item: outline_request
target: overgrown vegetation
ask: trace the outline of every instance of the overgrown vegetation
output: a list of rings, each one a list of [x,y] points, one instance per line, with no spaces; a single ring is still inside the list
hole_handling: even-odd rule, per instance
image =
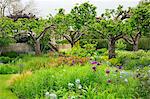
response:
[[[150,26],[150,1],[142,1],[135,7],[125,9],[120,5],[115,9],[107,9],[101,16],[97,16],[96,7],[88,2],[76,5],[66,14],[64,9],[60,8],[57,14],[53,16],[51,15],[46,18],[38,18],[31,13],[27,14],[22,12],[14,12],[9,16],[4,16],[5,8],[0,8],[4,11],[0,17],[0,63],[0,77],[7,76],[6,74],[12,74],[12,76],[9,80],[8,90],[12,92],[11,94],[15,95],[20,99],[55,99],[59,98],[68,99],[105,99],[126,98],[128,99],[133,98],[140,99],[138,98],[147,99],[150,97],[149,93],[150,93],[150,44],[149,34]],[[33,54],[21,54],[18,52],[5,52],[5,47],[12,43],[29,43],[33,48]],[[60,49],[58,44],[70,44],[71,48]],[[2,2],[0,4],[8,4],[12,2]]]

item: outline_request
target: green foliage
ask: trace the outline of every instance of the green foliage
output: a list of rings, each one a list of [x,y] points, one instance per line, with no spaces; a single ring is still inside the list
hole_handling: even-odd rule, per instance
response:
[[[3,53],[2,56],[4,56],[12,58],[16,58],[19,54],[15,52],[6,52],[8,53]]]
[[[0,60],[0,62],[5,64],[11,62],[11,58],[9,57],[5,57],[4,56],[0,57],[1,62]]]
[[[132,30],[132,34],[135,34],[136,32],[140,32],[145,35],[148,33],[149,33],[150,27],[150,16],[149,18],[150,14],[150,2],[145,2],[147,3],[142,3],[137,6],[137,7],[132,10],[132,14],[130,20],[129,18],[130,23],[129,27],[131,24]]]
[[[1,37],[0,38],[0,47],[6,46],[10,44],[11,43],[15,42],[12,38],[8,37],[3,37],[5,38]]]
[[[18,66],[12,66],[0,64],[0,74],[14,74],[19,72],[20,70]]]
[[[121,51],[116,52],[118,53],[117,59],[119,60],[122,65],[123,63],[124,68],[127,69],[144,68],[142,67],[149,66],[150,64],[150,57],[149,59],[150,52],[148,52],[150,51],[146,52],[142,50],[135,52]]]
[[[149,98],[150,97],[149,92],[150,94],[150,67],[146,67],[142,69],[137,69],[136,74],[137,72],[136,77],[139,79],[140,83],[140,85],[135,89],[138,91],[139,95],[143,97],[144,98]]]
[[[126,44],[123,40],[118,40],[116,43],[116,48],[120,50],[125,50],[127,45]]]
[[[20,98],[28,98],[32,99],[37,98],[44,97],[44,96],[46,92],[54,93],[56,94],[58,98],[66,98],[70,97],[81,98],[95,98],[93,97],[100,98],[100,97],[107,98],[113,97],[118,98],[131,98],[136,97],[135,94],[135,89],[137,85],[138,87],[138,80],[134,79],[130,74],[131,73],[126,72],[128,75],[121,73],[121,71],[115,73],[115,69],[110,69],[110,74],[106,75],[105,70],[109,68],[105,66],[103,66],[97,67],[96,72],[91,69],[92,67],[88,65],[89,66],[79,67],[81,66],[70,67],[52,68],[48,70],[41,70],[34,73],[28,76],[23,75],[25,76],[22,78],[14,81],[12,84],[11,88],[14,93]],[[110,80],[112,81],[108,83],[107,80],[111,79]],[[122,78],[118,77],[122,75]],[[22,74],[21,77],[23,76]]]
[[[68,41],[66,40],[59,40],[58,39],[57,44],[68,44]]]
[[[88,24],[93,22],[94,19],[95,21],[96,13],[96,7],[93,5],[87,2],[84,3],[80,5],[77,5],[72,9],[70,15],[71,13],[71,17],[73,21],[73,27],[74,25],[76,29],[79,30],[84,26],[88,25]]]
[[[150,50],[150,38],[141,38],[139,42],[139,49],[148,50]]]
[[[4,46],[8,45],[13,42],[15,41],[11,38],[13,36],[14,32],[13,30],[15,26],[14,27],[14,23],[13,20],[10,19],[6,17],[2,17],[1,19],[0,17],[0,31],[1,29],[0,34],[0,46]]]
[[[86,48],[88,48],[88,50],[80,47],[81,46],[76,46],[71,49],[71,51],[67,51],[66,54],[66,55],[70,55],[82,57],[90,57],[94,55],[95,54],[97,54],[95,52],[96,50],[94,46],[96,45],[93,46],[92,44],[88,44],[91,46],[85,45]],[[92,49],[89,49],[89,46],[91,48],[92,46]]]

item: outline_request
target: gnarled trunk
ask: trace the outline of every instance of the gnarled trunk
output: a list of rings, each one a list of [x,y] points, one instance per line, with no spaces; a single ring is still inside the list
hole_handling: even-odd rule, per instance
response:
[[[71,42],[71,47],[72,49],[75,44],[74,42]]]
[[[115,50],[115,44],[116,40],[114,38],[110,38],[109,41],[108,45],[109,55],[109,59],[114,58],[116,57]]]
[[[137,40],[133,43],[133,51],[138,51],[138,47],[139,39]]]
[[[135,36],[135,37],[131,35],[129,36],[132,38],[130,38],[126,36],[123,37],[123,39],[133,46],[133,51],[138,51],[138,47],[139,41],[141,37],[141,32],[138,32]]]
[[[40,42],[41,41],[37,40],[35,42],[34,48],[35,46],[35,55],[38,55],[36,56],[41,55],[41,53]]]

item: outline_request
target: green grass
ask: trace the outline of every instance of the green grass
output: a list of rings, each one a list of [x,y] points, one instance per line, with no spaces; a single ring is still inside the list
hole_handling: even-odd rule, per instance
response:
[[[0,99],[17,99],[17,98],[10,90],[9,88],[8,90],[8,81],[11,77],[13,75],[0,75]]]

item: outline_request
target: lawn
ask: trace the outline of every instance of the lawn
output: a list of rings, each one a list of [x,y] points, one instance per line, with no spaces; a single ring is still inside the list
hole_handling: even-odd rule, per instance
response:
[[[8,89],[9,84],[8,81],[13,75],[7,74],[9,75],[0,75],[0,99],[17,99],[17,97],[12,93],[10,89]]]

